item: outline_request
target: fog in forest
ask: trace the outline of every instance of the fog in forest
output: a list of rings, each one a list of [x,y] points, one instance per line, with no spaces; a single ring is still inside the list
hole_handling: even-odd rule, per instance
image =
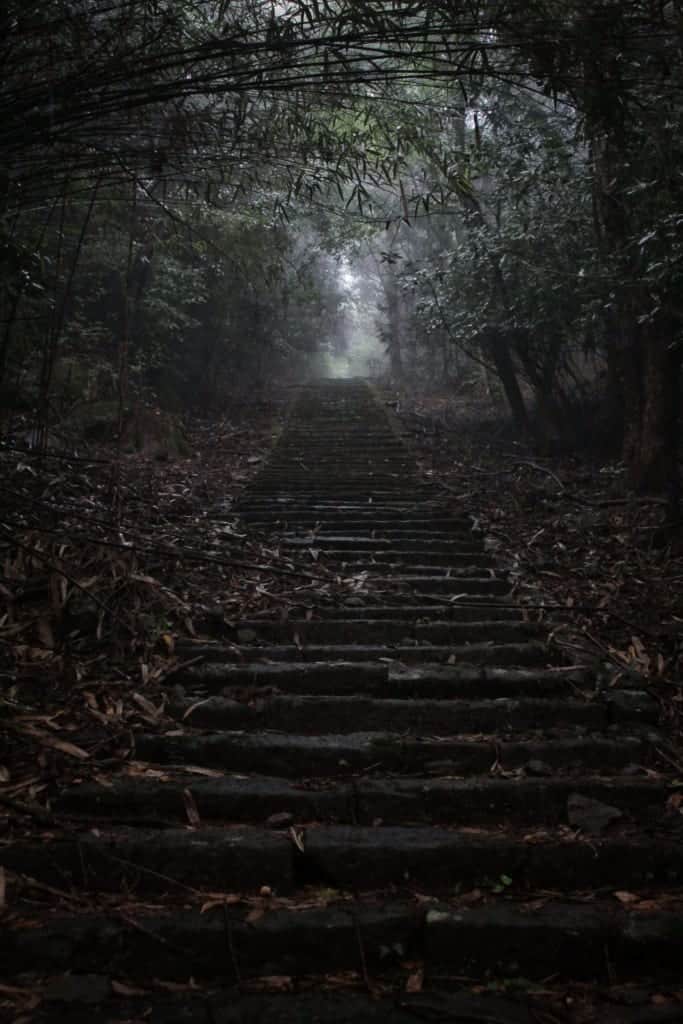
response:
[[[466,393],[483,416],[492,416],[539,447],[583,448],[590,442],[624,460],[633,489],[674,492],[677,478],[680,341],[680,19],[676,5],[569,4],[561,11],[542,3],[531,21],[521,4],[414,4],[306,3],[96,4],[72,6],[53,0],[39,9],[8,5],[3,83],[2,259],[0,361],[1,433],[8,441],[48,446],[96,437],[117,444],[131,418],[234,415],[311,375],[368,375],[413,396],[439,393],[445,402]],[[35,40],[51,40],[54,60],[46,64]]]

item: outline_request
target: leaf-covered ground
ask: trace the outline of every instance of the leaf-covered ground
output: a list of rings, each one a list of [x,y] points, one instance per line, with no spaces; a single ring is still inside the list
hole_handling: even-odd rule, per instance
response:
[[[47,806],[54,789],[83,778],[133,770],[131,729],[164,727],[166,695],[177,667],[189,663],[193,641],[225,635],[238,620],[275,609],[280,613],[325,599],[345,582],[333,578],[307,551],[301,565],[258,536],[246,537],[231,506],[258,470],[279,432],[286,395],[245,422],[218,421],[193,423],[185,429],[190,455],[168,462],[143,453],[124,454],[119,461],[112,446],[87,446],[76,440],[60,453],[51,448],[47,457],[5,445],[0,447],[0,484],[3,496],[0,517],[0,751],[0,812],[27,827]]]
[[[587,451],[544,458],[515,436],[509,424],[491,417],[484,399],[438,397],[418,399],[404,397],[390,401],[427,477],[442,484],[455,509],[471,513],[488,546],[514,574],[516,599],[560,624],[553,630],[554,641],[569,648],[572,655],[590,661],[604,675],[605,685],[617,685],[626,673],[660,699],[664,716],[674,735],[681,736],[683,632],[683,523],[667,527],[665,499],[633,496],[626,488],[624,467],[617,461]],[[678,763],[683,774],[683,755]]]

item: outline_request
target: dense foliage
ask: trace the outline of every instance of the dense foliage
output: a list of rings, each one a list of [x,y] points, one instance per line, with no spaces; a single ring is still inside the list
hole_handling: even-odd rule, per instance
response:
[[[478,373],[505,397],[519,428],[543,442],[572,433],[578,409],[593,408],[592,431],[620,439],[635,487],[675,491],[681,344],[681,144],[683,20],[679,2],[594,0],[588,3],[326,0],[48,1],[38,4],[8,4],[2,17],[3,172],[0,181],[2,250],[0,382],[34,419],[43,444],[51,424],[79,401],[115,398],[121,415],[131,389],[176,406],[214,407],[253,395],[264,382],[320,367],[324,345],[342,350],[351,324],[339,261],[357,261],[355,303],[373,306],[393,376],[414,387]]]

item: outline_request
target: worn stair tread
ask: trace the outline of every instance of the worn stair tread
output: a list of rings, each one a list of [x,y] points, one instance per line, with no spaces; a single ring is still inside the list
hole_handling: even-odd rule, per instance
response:
[[[378,574],[375,578],[379,586],[387,586],[391,587],[404,586],[417,592],[428,593],[509,595],[512,589],[510,581],[506,579],[487,576],[468,576],[464,577],[452,576],[414,576],[407,570],[389,577]]]
[[[569,671],[562,669],[528,669],[424,664],[420,666],[404,666],[392,663],[356,662],[252,662],[246,665],[208,661],[179,669],[173,676],[176,687],[188,688],[192,693],[223,692],[229,696],[235,687],[272,688],[288,693],[359,694],[370,696],[431,698],[465,697],[485,699],[491,697],[551,696],[564,692],[589,694],[595,692],[593,680],[588,672],[579,668]]]
[[[521,621],[508,621],[492,618],[463,622],[435,619],[428,622],[401,617],[376,619],[367,618],[360,619],[327,618],[322,620],[290,618],[283,622],[261,619],[241,620],[235,624],[234,633],[239,643],[245,631],[250,634],[246,642],[251,643],[273,642],[290,643],[335,644],[352,643],[427,641],[434,643],[452,642],[456,644],[483,642],[487,640],[498,642],[522,642],[530,638],[546,638],[547,626]]]
[[[317,531],[311,535],[302,536],[289,532],[280,533],[280,542],[283,547],[296,549],[314,546],[321,547],[328,546],[338,549],[370,549],[377,550],[390,549],[393,543],[398,551],[407,546],[419,550],[423,547],[427,550],[432,550],[437,547],[444,552],[483,552],[481,542],[470,534],[455,535],[446,531],[436,531],[428,529],[388,527],[381,529],[361,530],[344,534],[325,531]]]
[[[71,838],[58,838],[35,843],[16,842],[10,846],[0,846],[0,865],[15,872],[61,885],[69,884],[79,888],[116,891],[125,880],[127,890],[135,889],[176,892],[199,886],[241,891],[271,884],[281,892],[291,889],[295,875],[290,837],[274,830],[242,826],[220,828],[204,826],[200,828],[153,829],[133,828],[112,830],[82,831]]]
[[[481,563],[477,564],[474,559],[470,559],[459,565],[446,557],[433,558],[428,564],[422,564],[420,558],[389,561],[378,559],[373,555],[358,558],[338,557],[330,558],[326,550],[316,551],[316,557],[312,560],[330,570],[353,574],[368,573],[385,575],[389,573],[407,573],[420,576],[448,576],[457,578],[464,577],[468,578],[486,575],[487,567]],[[505,579],[508,575],[502,570],[488,570],[491,579]]]
[[[109,786],[88,783],[68,788],[55,799],[54,808],[60,813],[123,818],[188,820],[184,790],[190,790],[202,819],[260,824],[274,813],[289,812],[299,821],[320,821],[357,824],[435,824],[450,823],[477,825],[493,821],[544,824],[568,823],[568,799],[575,793],[618,809],[625,816],[649,825],[661,822],[667,815],[667,800],[675,791],[665,780],[637,777],[588,775],[577,773],[570,776],[538,778],[487,776],[447,777],[370,775],[355,779],[306,778],[296,782],[278,777],[241,773],[207,778],[170,769],[154,773],[157,777],[116,778]]]
[[[561,652],[541,643],[530,642],[517,644],[488,642],[463,645],[439,645],[435,644],[393,645],[344,644],[268,645],[253,646],[234,644],[229,646],[199,640],[182,642],[176,645],[177,651],[189,657],[201,657],[208,661],[241,662],[318,662],[329,661],[367,662],[372,661],[406,663],[414,662],[459,665],[515,666],[519,667],[556,665],[564,660]]]
[[[337,970],[358,970],[363,964],[386,974],[408,957],[420,956],[430,969],[446,969],[475,977],[494,964],[502,974],[541,978],[551,973],[562,975],[564,965],[571,965],[571,976],[602,981],[621,973],[654,971],[673,982],[680,981],[680,942],[683,935],[683,912],[679,906],[638,911],[620,906],[616,900],[569,903],[548,899],[540,905],[497,901],[480,907],[439,903],[425,906],[409,902],[347,900],[328,907],[266,910],[257,919],[249,909],[218,905],[211,911],[175,909],[165,912],[139,910],[122,918],[88,913],[42,920],[25,915],[19,926],[5,928],[0,935],[0,952],[7,971],[23,969],[89,971],[107,963],[111,971],[144,978],[151,976],[204,977],[233,971],[233,979],[278,974],[294,976]]]
[[[455,829],[443,827],[382,827],[306,825],[292,830],[294,820],[283,814],[283,823],[264,828],[200,826],[160,830],[139,828],[87,830],[71,836],[0,846],[0,866],[22,878],[82,891],[117,891],[123,884],[129,893],[165,893],[187,899],[195,891],[259,892],[264,885],[280,896],[291,894],[304,884],[323,884],[337,889],[366,890],[419,884],[424,892],[441,893],[455,886],[482,889],[481,898],[498,892],[516,896],[560,886],[564,892],[620,888],[651,893],[653,885],[678,886],[683,879],[683,849],[677,837],[642,838],[627,834],[604,837],[584,836],[566,828],[534,831]]]
[[[311,604],[308,608],[310,615],[306,622],[332,619],[345,620],[372,620],[405,618],[414,623],[418,620],[448,622],[476,622],[484,618],[494,621],[524,621],[523,609],[508,602],[482,598],[465,603],[453,602],[446,604],[411,604],[407,603],[393,604],[373,604],[374,595],[347,598],[333,605]],[[303,605],[290,611],[291,618],[285,621],[295,621],[305,606]],[[257,617],[254,622],[271,621],[272,612]]]
[[[406,774],[465,775],[486,773],[495,764],[502,770],[515,770],[533,776],[565,772],[576,774],[577,767],[607,774],[623,769],[636,774],[657,760],[655,746],[650,738],[620,734],[615,738],[591,733],[579,736],[567,728],[537,732],[526,737],[516,729],[513,738],[458,735],[438,738],[416,737],[386,731],[315,734],[299,734],[261,730],[257,732],[227,731],[200,733],[136,734],[135,741],[136,756],[145,761],[179,766],[183,763],[233,771],[257,771],[287,778],[319,776],[329,777],[381,771]]]
[[[601,701],[590,702],[568,698],[500,697],[475,701],[460,699],[443,700],[423,698],[418,701],[391,697],[375,698],[358,695],[291,695],[275,694],[244,701],[221,696],[211,696],[199,701],[176,701],[169,710],[173,716],[193,726],[255,729],[266,728],[312,733],[355,731],[360,720],[369,730],[386,728],[399,732],[441,734],[482,732],[491,733],[501,730],[551,727],[560,719],[568,726],[579,726],[596,731],[608,726],[608,706]]]
[[[119,982],[119,992],[131,989],[131,995],[120,995],[107,974],[69,974],[37,981],[31,986],[42,1002],[30,1019],[38,1024],[68,1005],[69,1024],[109,1024],[143,1019],[152,1024],[253,1024],[414,1024],[421,1019],[449,1021],[456,1024],[537,1024],[539,1018],[522,1002],[494,995],[474,995],[437,990],[424,991],[418,994],[400,993],[390,999],[363,991],[362,974],[350,972],[347,984],[317,991],[297,992],[289,976],[253,980],[254,992],[249,992],[249,980],[244,981],[238,991],[234,983],[224,989],[205,981],[199,989],[187,984],[180,993],[172,994],[167,979],[129,985]],[[661,1016],[661,1008],[650,1007],[655,1016],[635,1016],[633,1008],[621,1007],[626,1016],[615,1019],[606,1005],[602,1019],[608,1024],[666,1024],[674,1018]]]

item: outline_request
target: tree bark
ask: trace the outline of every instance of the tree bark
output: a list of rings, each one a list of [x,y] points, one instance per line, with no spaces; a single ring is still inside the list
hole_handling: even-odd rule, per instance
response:
[[[489,338],[484,347],[493,364],[500,379],[516,428],[523,434],[528,435],[532,433],[531,424],[519,383],[513,360],[508,346],[504,339]]]
[[[626,431],[624,456],[628,466],[630,483],[638,492],[667,493],[677,504],[679,484],[678,459],[678,441],[680,410],[680,395],[681,351],[675,343],[671,332],[655,328],[644,341],[642,348],[642,370],[639,408],[630,408]]]

